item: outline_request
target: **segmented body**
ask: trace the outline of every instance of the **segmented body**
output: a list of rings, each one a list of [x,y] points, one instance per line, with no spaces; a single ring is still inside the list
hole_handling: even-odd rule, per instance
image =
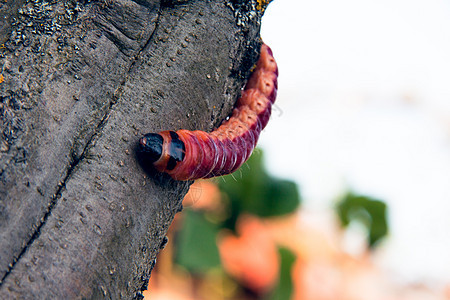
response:
[[[199,131],[180,130],[146,134],[140,141],[140,152],[145,155],[158,171],[166,173],[176,180],[189,180],[219,176],[229,174],[237,170],[250,156],[257,143],[260,133],[267,124],[271,114],[271,108],[276,98],[278,69],[271,50],[267,45],[263,44],[261,48],[259,60],[235,106],[231,117],[218,128],[210,133]]]

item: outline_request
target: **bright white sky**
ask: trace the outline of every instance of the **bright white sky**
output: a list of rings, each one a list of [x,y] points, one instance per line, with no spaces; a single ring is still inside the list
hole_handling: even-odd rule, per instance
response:
[[[358,193],[376,197],[389,203],[391,233],[383,251],[381,264],[405,280],[425,280],[450,282],[450,2],[442,0],[276,0],[270,4],[263,19],[262,38],[273,50],[279,65],[279,92],[272,120],[261,136],[260,144],[265,150],[270,171],[279,176],[295,179],[299,183],[304,201],[303,208],[310,210],[329,209],[339,194],[349,188]]]

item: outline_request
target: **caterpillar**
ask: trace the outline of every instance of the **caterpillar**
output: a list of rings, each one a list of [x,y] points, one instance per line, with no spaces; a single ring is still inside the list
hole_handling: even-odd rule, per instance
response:
[[[138,152],[144,159],[146,163],[151,163],[157,171],[166,173],[176,180],[193,180],[201,178],[208,178],[230,174],[237,170],[250,156],[257,143],[260,133],[266,126],[271,114],[271,108],[276,98],[277,86],[278,68],[270,48],[263,43],[260,50],[260,55],[255,68],[249,78],[241,96],[237,101],[230,118],[226,120],[215,130],[209,133],[197,130],[191,131],[182,129],[177,131],[165,131],[145,134],[139,141]]]

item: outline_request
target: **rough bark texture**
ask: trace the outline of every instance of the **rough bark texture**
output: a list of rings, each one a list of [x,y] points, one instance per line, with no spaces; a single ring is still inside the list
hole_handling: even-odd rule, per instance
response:
[[[182,209],[181,202],[191,182],[177,182],[165,175],[146,173],[136,160],[135,149],[139,137],[144,133],[164,130],[191,129],[212,130],[228,115],[258,55],[260,21],[263,1],[218,0],[162,1],[149,0],[57,1],[28,0],[24,1],[3,1],[0,5],[0,71],[4,79],[0,86],[0,299],[100,298],[127,299],[141,296],[174,214]]]

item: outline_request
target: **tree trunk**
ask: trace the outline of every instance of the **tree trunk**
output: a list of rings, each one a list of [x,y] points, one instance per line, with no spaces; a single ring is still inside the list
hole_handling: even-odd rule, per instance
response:
[[[178,182],[165,175],[146,173],[136,159],[135,149],[141,135],[162,130],[197,129],[209,131],[218,126],[229,113],[258,55],[259,47],[259,25],[266,0],[193,0],[189,1],[163,0],[44,1],[40,0],[17,1],[9,0],[0,3],[0,67],[0,124],[1,128],[0,153],[0,299],[102,298],[123,299],[140,298],[156,260],[156,255],[166,240],[165,235],[175,213],[182,209],[181,202],[191,182]]]

